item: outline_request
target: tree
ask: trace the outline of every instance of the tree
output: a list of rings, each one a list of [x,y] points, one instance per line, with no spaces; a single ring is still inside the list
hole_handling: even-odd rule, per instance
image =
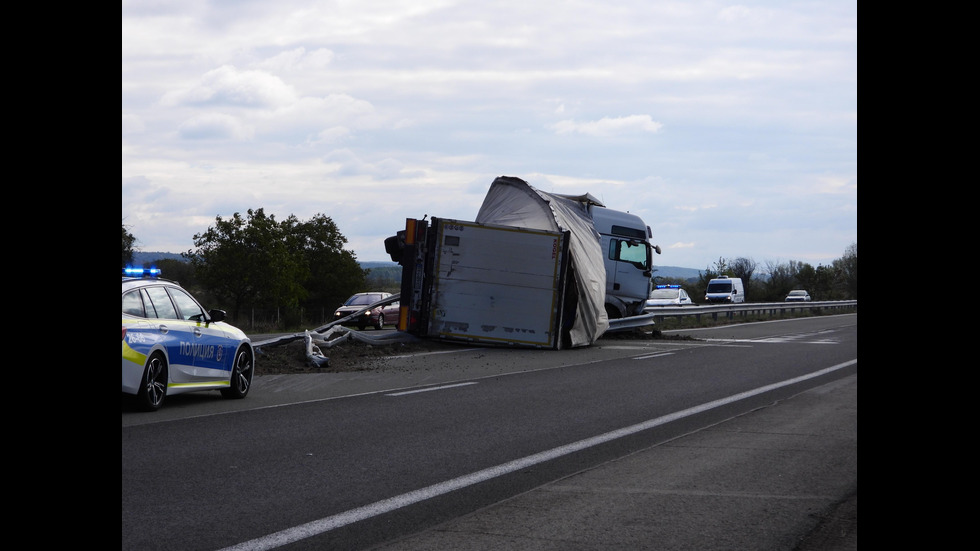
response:
[[[692,283],[685,283],[692,297],[703,297],[708,283],[711,279],[724,275],[741,278],[746,288],[746,297],[752,297],[752,302],[781,302],[792,289],[806,289],[814,300],[857,300],[857,245],[855,241],[846,249],[842,258],[834,260],[831,266],[819,266],[815,268],[810,264],[792,260],[787,263],[778,264],[771,261],[767,263],[768,278],[755,278],[756,264],[752,259],[740,257],[730,261],[721,256],[714,267],[708,266],[704,272],[700,272],[698,280]],[[656,284],[661,278],[654,278]]]
[[[203,290],[198,288],[198,284],[194,271],[194,266],[188,262],[172,259],[158,259],[152,263],[161,271],[161,277],[178,282],[186,289],[191,290],[193,295],[205,294]]]
[[[842,258],[836,260],[832,263],[835,273],[835,286],[834,290],[836,295],[846,299],[857,300],[857,243],[855,242],[847,247]]]
[[[726,259],[720,257],[714,270],[709,265],[702,274],[700,271],[698,280],[689,291],[692,297],[700,297],[694,301],[704,298],[709,281],[715,278],[719,275],[724,274],[727,269]]]
[[[329,311],[331,313],[352,294],[365,290],[366,271],[360,268],[354,253],[342,248],[348,241],[340,232],[332,219],[322,214],[318,214],[305,223],[294,222],[289,229],[291,248],[298,253],[305,268],[307,276],[303,284],[308,294],[303,306],[312,313]]]
[[[802,289],[807,289],[812,298],[817,292],[818,283],[819,279],[816,269],[811,265],[807,263],[800,263],[795,277],[796,283],[793,288]]]
[[[796,284],[796,278],[797,266],[795,261],[791,261],[787,264],[776,264],[771,261],[767,263],[767,270],[769,274],[768,280],[762,285],[763,291],[763,297],[757,297],[763,301],[770,302],[782,300]]]
[[[295,224],[294,216],[282,224],[276,221],[274,215],[265,216],[264,209],[247,210],[247,219],[236,213],[228,221],[216,216],[216,225],[193,237],[197,249],[183,254],[193,264],[199,281],[219,299],[231,301],[232,318],[238,319],[244,306],[275,307],[296,307],[307,293],[300,283],[306,279],[306,270],[297,255],[292,253],[285,229]]]
[[[121,269],[126,267],[132,263],[133,257],[133,250],[136,240],[136,238],[128,231],[126,226],[122,223],[122,262]]]
[[[203,233],[194,236],[195,250],[183,254],[193,264],[197,283],[216,299],[230,302],[231,319],[239,319],[245,308],[274,309],[277,320],[291,326],[303,323],[304,312],[326,316],[352,294],[365,290],[366,271],[361,269],[353,252],[342,248],[347,241],[330,218],[320,213],[305,223],[292,214],[281,222],[265,214],[263,209],[249,209],[245,218],[237,212],[228,221],[216,216],[216,224]]]
[[[731,263],[729,268],[731,277],[736,278],[740,278],[743,282],[747,301],[749,296],[755,296],[753,288],[752,279],[754,273],[756,269],[756,262],[750,259],[742,257],[738,257]]]

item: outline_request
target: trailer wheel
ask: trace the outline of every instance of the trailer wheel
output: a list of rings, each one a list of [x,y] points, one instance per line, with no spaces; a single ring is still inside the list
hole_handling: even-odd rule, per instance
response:
[[[606,303],[605,308],[606,312],[609,319],[618,319],[622,317],[621,312],[613,305]]]

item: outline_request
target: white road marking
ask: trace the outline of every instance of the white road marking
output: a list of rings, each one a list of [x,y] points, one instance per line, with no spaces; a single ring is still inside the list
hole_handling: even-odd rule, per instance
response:
[[[463,383],[460,383],[427,388],[406,391],[386,394],[384,395],[394,397],[425,392],[450,388],[472,385],[478,384],[475,382],[467,382]]]
[[[663,353],[659,353],[641,356],[634,357],[633,360],[639,360],[660,357],[669,356],[675,354],[672,352],[667,352]]]
[[[803,336],[787,336],[783,337],[776,337],[753,339],[701,339],[710,342],[733,343],[784,343],[807,344],[840,344],[836,341],[832,340],[809,340],[811,341],[801,340]]]

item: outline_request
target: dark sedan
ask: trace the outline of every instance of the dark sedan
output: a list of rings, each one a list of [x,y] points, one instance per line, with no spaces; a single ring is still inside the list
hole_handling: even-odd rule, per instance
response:
[[[399,312],[399,304],[397,301],[387,305],[370,308],[359,315],[343,322],[343,325],[357,326],[360,330],[364,330],[368,325],[380,330],[384,325],[397,323]],[[392,296],[391,293],[381,292],[368,292],[354,294],[340,307],[334,312],[334,319],[338,320]]]

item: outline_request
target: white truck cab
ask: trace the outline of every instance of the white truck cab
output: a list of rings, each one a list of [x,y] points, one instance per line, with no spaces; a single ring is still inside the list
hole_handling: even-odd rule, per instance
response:
[[[721,276],[710,280],[706,290],[705,301],[711,303],[741,303],[745,302],[745,293],[743,283],[740,278],[731,278],[728,276]]]
[[[652,255],[654,251],[660,254],[659,246],[651,245],[652,231],[638,215],[589,204],[588,211],[592,218],[594,227],[600,235],[606,274],[606,310],[609,318],[619,318],[633,316],[642,314],[651,291]]]

